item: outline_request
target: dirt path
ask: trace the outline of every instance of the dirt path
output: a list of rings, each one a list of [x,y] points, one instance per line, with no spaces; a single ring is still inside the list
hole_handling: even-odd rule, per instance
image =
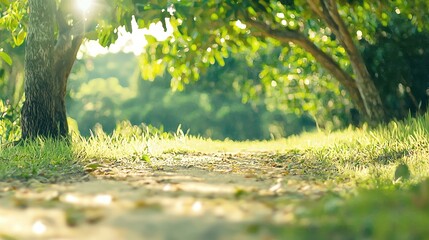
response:
[[[336,191],[335,185],[330,186],[324,181],[317,178],[317,174],[312,174],[293,156],[259,152],[229,154],[173,153],[161,155],[148,161],[122,161],[88,164],[88,170],[92,172],[81,180],[68,183],[46,184],[33,180],[25,183],[17,182],[0,183],[0,238],[9,239],[204,239],[277,239],[279,234],[270,227],[284,225],[295,221],[300,212],[305,211],[301,203],[318,199],[328,191]]]

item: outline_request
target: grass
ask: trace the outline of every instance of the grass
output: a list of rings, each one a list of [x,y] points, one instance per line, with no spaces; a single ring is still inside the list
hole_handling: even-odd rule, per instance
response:
[[[32,142],[25,142],[17,146],[11,147],[2,146],[0,153],[0,180],[4,181],[11,180],[23,180],[36,179],[43,182],[50,182],[63,181],[69,179],[69,177],[78,176],[83,174],[83,169],[80,163],[75,159],[73,151],[67,143],[51,140],[44,140],[40,139]]]
[[[286,239],[401,239],[427,239],[429,231],[427,227],[429,220],[429,196],[427,191],[429,187],[429,182],[426,181],[407,190],[402,189],[388,190],[361,190],[358,195],[346,199],[333,196],[326,196],[323,200],[318,203],[306,204],[307,211],[297,217],[297,221],[293,225],[287,226],[270,226],[274,232]]]
[[[410,118],[402,122],[393,122],[375,129],[362,128],[358,129],[351,128],[336,132],[314,132],[279,140],[238,142],[230,141],[218,141],[185,135],[179,128],[175,134],[166,134],[153,129],[135,126],[125,123],[120,124],[112,135],[107,135],[97,128],[90,138],[83,138],[78,135],[73,136],[72,144],[46,140],[27,142],[20,146],[0,148],[0,180],[14,179],[23,180],[34,178],[49,182],[61,181],[72,176],[81,176],[88,166],[98,167],[93,163],[114,162],[128,166],[140,166],[150,164],[156,157],[166,153],[182,155],[201,153],[205,154],[247,152],[270,156],[273,162],[282,163],[287,160],[300,163],[302,174],[315,177],[319,182],[329,182],[340,187],[346,187],[354,190],[344,195],[332,192],[316,202],[310,200],[301,202],[302,211],[296,214],[294,222],[289,225],[273,226],[256,225],[249,230],[256,231],[262,227],[267,227],[285,238],[297,239],[340,239],[428,239],[429,207],[429,172],[429,114],[416,118]],[[406,166],[406,173],[397,173],[400,167]]]
[[[352,182],[362,186],[367,184],[370,189],[393,184],[393,175],[398,164],[403,163],[408,166],[412,174],[410,180],[401,182],[408,184],[420,182],[429,176],[429,113],[419,118],[410,118],[402,122],[393,122],[375,129],[354,129],[350,128],[342,131],[329,133],[323,132],[306,133],[302,135],[279,140],[262,141],[235,142],[230,140],[219,141],[190,136],[186,136],[180,129],[174,134],[161,133],[155,129],[132,126],[127,122],[119,124],[112,135],[107,135],[101,129],[96,129],[90,138],[84,138],[74,134],[71,146],[67,144],[50,140],[41,140],[26,143],[21,146],[13,147],[1,147],[0,157],[1,161],[0,178],[13,178],[26,179],[40,175],[55,176],[64,171],[68,172],[81,171],[79,167],[89,162],[100,161],[118,161],[126,164],[137,160],[150,161],[150,156],[155,156],[165,153],[185,153],[198,152],[211,153],[222,152],[226,153],[243,152],[268,152],[290,157],[302,162],[309,169],[302,169],[313,174],[324,173],[329,178]]]

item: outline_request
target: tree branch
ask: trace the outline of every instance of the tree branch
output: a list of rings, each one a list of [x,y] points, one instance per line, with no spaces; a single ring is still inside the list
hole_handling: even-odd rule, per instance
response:
[[[319,6],[320,6],[320,0],[307,0],[307,2],[311,10],[320,18],[324,20],[325,20],[325,17],[322,11]]]
[[[328,55],[319,48],[316,45],[300,32],[287,29],[285,30],[272,29],[269,25],[252,19],[247,19],[246,23],[258,30],[260,35],[278,40],[283,43],[287,44],[294,43],[305,49],[308,52],[323,66],[329,70],[339,81],[347,84],[348,85],[354,83],[354,80]]]
[[[342,22],[343,22],[341,18],[339,20],[339,14],[337,17],[336,13],[338,13],[338,10],[335,1],[333,4],[333,2],[329,0],[325,1],[326,0],[320,0],[320,4],[322,8],[323,12],[323,14],[325,17],[326,21],[330,27],[334,32],[337,31],[341,31],[340,26]]]
[[[64,57],[71,52],[77,52],[83,39],[85,34],[85,30],[84,23],[85,20],[73,21],[73,24],[69,24],[65,16],[68,15],[64,11],[67,7],[68,1],[61,1],[61,2],[56,11],[55,17],[57,21],[58,33],[57,41],[55,47],[55,51],[56,59],[60,59]]]
[[[321,15],[321,17],[336,36],[339,43],[345,50],[348,56],[355,75],[355,83],[363,100],[365,108],[360,110],[365,113],[367,117],[384,121],[385,115],[382,102],[380,96],[368,71],[364,61],[358,49],[346,24],[340,15],[336,0],[318,0],[322,11],[310,0],[307,1],[312,9],[317,15]]]
[[[71,70],[76,58],[77,53],[83,41],[84,37],[84,31],[82,27],[81,21],[77,22],[72,25],[67,22],[66,15],[63,10],[67,8],[68,1],[62,1],[56,10],[56,16],[58,31],[57,41],[54,50],[54,63],[56,78],[58,82],[56,91],[60,96],[65,96],[67,82],[68,76]]]
[[[297,31],[286,29],[279,30],[275,29],[273,29],[267,24],[249,18],[245,20],[245,23],[257,29],[261,34],[262,35],[273,38],[285,43],[293,42],[299,39],[302,39],[306,37]]]
[[[331,30],[337,30],[338,28],[337,24],[336,23],[332,17],[324,0],[307,0],[307,2],[311,10],[322,20],[331,28],[335,28]]]
[[[345,88],[349,93],[351,97],[357,108],[361,111],[365,110],[365,106],[362,98],[359,93],[355,80],[346,72],[340,67],[338,63],[333,60],[333,58],[324,52],[318,47],[309,39],[301,33],[297,31],[286,29],[274,29],[269,25],[265,23],[249,18],[244,20],[248,25],[256,29],[260,35],[271,38],[275,39],[285,44],[294,43],[300,46],[314,57],[318,63],[319,63],[333,75]]]

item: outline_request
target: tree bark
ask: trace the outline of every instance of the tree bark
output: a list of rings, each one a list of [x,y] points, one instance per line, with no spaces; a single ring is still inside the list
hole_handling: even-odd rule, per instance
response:
[[[52,83],[54,78],[53,70],[54,68],[54,59],[52,58],[54,49],[54,10],[55,4],[54,0],[28,0],[29,10],[29,15],[28,32],[25,51],[25,81],[24,85],[25,99],[22,110],[21,122],[22,134],[22,139],[33,138],[40,136],[57,136],[58,134],[54,113],[54,99],[53,97],[54,87]]]
[[[55,0],[29,0],[29,20],[25,60],[25,82],[24,86],[25,96],[25,101],[22,110],[21,122],[22,134],[22,139],[32,139],[38,137],[60,138],[67,137],[68,133],[68,128],[65,104],[66,89],[68,77],[74,63],[79,48],[82,42],[83,35],[74,33],[71,26],[65,24],[64,16],[57,10]],[[56,40],[54,30],[56,26],[59,32]]]
[[[67,136],[68,132],[67,116],[66,113],[65,101],[67,82],[70,73],[73,65],[75,61],[77,53],[82,42],[83,37],[79,36],[74,39],[70,40],[72,44],[68,47],[57,44],[55,48],[55,57],[54,80],[53,84],[55,89],[54,93],[55,102],[54,100],[55,108],[55,118],[59,126],[59,136]],[[66,51],[61,54],[59,49],[66,49]]]

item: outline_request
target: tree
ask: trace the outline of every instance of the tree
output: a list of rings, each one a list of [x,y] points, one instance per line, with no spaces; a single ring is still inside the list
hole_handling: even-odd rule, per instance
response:
[[[76,58],[76,54],[83,39],[83,34],[75,34],[72,30],[72,25],[67,24],[61,9],[57,7],[55,0],[30,0],[28,3],[28,25],[22,16],[27,15],[26,11],[21,9],[27,9],[26,5],[26,1],[12,1],[9,6],[2,19],[1,23],[11,31],[15,45],[20,45],[27,34],[25,50],[25,82],[24,86],[25,96],[25,101],[22,110],[21,122],[22,134],[23,139],[30,138],[34,138],[38,136],[55,137],[67,136],[68,130],[65,108],[65,94],[68,75]],[[17,42],[13,32],[20,28],[18,38],[23,40]]]
[[[167,6],[166,2],[161,9],[156,0],[152,3],[145,1],[119,0],[84,1],[70,0],[1,0],[0,5],[1,9],[0,32],[10,32],[8,42],[13,46],[18,46],[23,43],[26,36],[25,57],[25,82],[24,86],[25,100],[22,110],[21,119],[22,139],[35,138],[39,136],[57,138],[67,137],[68,129],[65,105],[65,100],[67,81],[78,51],[84,39],[96,39],[104,46],[108,46],[118,39],[118,29],[121,25],[127,32],[132,30],[131,24],[133,16],[137,16],[149,6],[159,9],[155,14],[145,14],[145,27],[154,22],[163,22],[165,27],[167,12],[163,9]],[[11,57],[0,48],[0,58],[9,64],[12,64]],[[90,4],[94,5],[90,12],[87,8]],[[83,8],[79,9],[79,3]]]
[[[73,35],[70,26],[66,24],[61,15],[61,11],[57,9],[56,4],[54,0],[31,0],[28,2],[29,14],[28,31],[26,47],[25,62],[25,101],[22,109],[21,126],[23,139],[41,136],[55,137],[66,136],[68,133],[68,129],[65,105],[66,83],[77,53],[83,38],[83,34]],[[59,29],[56,44],[55,41],[55,26]],[[58,22],[57,26],[54,25]]]
[[[160,45],[149,45],[150,49],[144,58],[148,58],[147,62],[155,62],[160,59],[164,59],[167,65],[167,69],[174,78],[172,83],[184,83],[190,78],[198,78],[198,69],[216,61],[223,63],[222,57],[227,57],[229,48],[239,53],[243,46],[255,49],[262,47],[266,43],[284,47],[286,52],[297,47],[305,50],[315,61],[329,72],[347,91],[352,101],[363,117],[370,121],[380,122],[387,119],[386,108],[375,85],[361,54],[361,49],[358,40],[366,37],[371,42],[378,20],[384,24],[389,21],[389,14],[401,11],[408,16],[409,20],[421,29],[425,27],[428,19],[423,10],[428,8],[427,1],[412,0],[408,1],[373,1],[351,0],[345,1],[323,0],[244,1],[216,1],[187,1],[180,4],[174,5],[174,16],[170,20],[173,30],[173,36]],[[189,66],[187,70],[180,66]],[[288,61],[284,59],[278,61]]]
[[[335,77],[345,85],[348,81],[352,81],[355,88],[357,88],[361,99],[357,96],[351,95],[358,108],[368,117],[377,121],[381,121],[385,119],[385,111],[379,94],[369,73],[361,55],[344,21],[340,15],[338,10],[337,1],[333,0],[322,0],[316,1],[308,0],[307,2],[313,13],[327,25],[338,40],[339,44],[344,48],[350,61],[355,77],[356,78],[346,80],[338,76]],[[298,44],[310,52],[312,47],[297,40],[295,40]],[[313,56],[317,59],[324,54],[314,53]],[[332,69],[327,67],[332,72],[341,71],[333,66]],[[292,37],[291,41],[296,39]],[[320,63],[324,63],[324,61],[319,61]]]
[[[85,37],[99,39],[103,45],[108,45],[116,40],[117,36],[116,28],[120,25],[131,26],[131,15],[124,12],[128,4],[120,4],[120,0],[112,2],[113,6],[118,5],[118,7],[109,7],[106,1],[101,10],[93,15],[96,20],[92,20],[76,10],[74,1],[68,0],[57,1],[53,0],[31,0],[11,1],[5,0],[0,2],[2,9],[2,17],[0,21],[0,30],[7,29],[11,34],[14,45],[21,45],[26,35],[25,58],[25,100],[22,108],[21,125],[23,139],[34,138],[40,136],[57,138],[67,136],[68,130],[65,103],[67,80],[76,58],[77,53],[82,42]],[[1,58],[11,64],[10,57],[2,51]],[[109,24],[96,23],[105,21]]]

